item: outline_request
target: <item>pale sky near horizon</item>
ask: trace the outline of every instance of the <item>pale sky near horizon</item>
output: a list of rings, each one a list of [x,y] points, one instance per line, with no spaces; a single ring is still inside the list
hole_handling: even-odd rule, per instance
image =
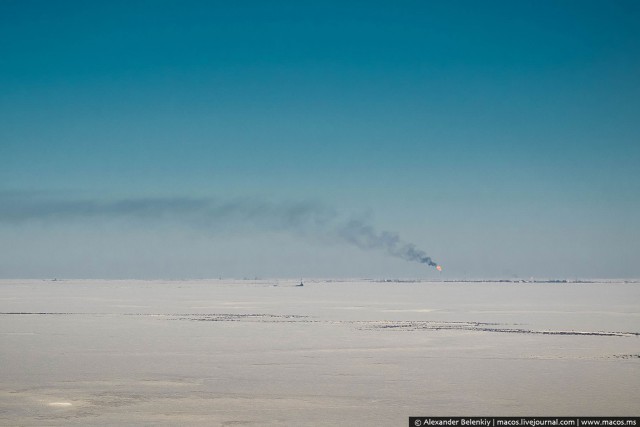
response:
[[[111,1],[107,2],[3,0],[0,11],[0,278],[388,277],[451,278],[489,277],[640,278],[640,25],[640,3],[633,1],[271,1]],[[414,247],[445,267],[442,275],[427,265],[409,261]]]

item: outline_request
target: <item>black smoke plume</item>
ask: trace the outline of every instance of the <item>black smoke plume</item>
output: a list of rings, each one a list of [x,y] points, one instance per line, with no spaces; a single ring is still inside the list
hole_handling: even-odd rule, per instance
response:
[[[284,230],[304,235],[312,235],[316,233],[332,235],[363,250],[380,250],[391,256],[436,267],[437,263],[413,244],[401,240],[397,233],[376,230],[372,225],[362,220],[344,220],[336,211],[318,203],[309,202],[279,203],[242,199],[226,201],[204,198],[136,198],[107,201],[87,200],[69,200],[44,196],[37,193],[0,192],[0,223],[47,222],[118,219],[141,221],[146,224],[151,221],[174,221],[208,229],[218,226],[227,227],[231,225],[251,226],[269,230]]]
[[[373,226],[358,220],[350,220],[338,227],[339,235],[346,241],[362,249],[368,250],[373,249],[380,249],[392,256],[410,261],[423,263],[435,267],[438,265],[422,250],[417,248],[414,244],[403,242],[397,234],[392,232],[375,230]]]

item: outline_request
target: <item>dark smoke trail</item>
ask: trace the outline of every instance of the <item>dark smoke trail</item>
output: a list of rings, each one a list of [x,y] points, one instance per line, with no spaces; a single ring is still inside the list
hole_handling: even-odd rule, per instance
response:
[[[142,220],[143,224],[153,221],[176,221],[205,229],[211,229],[215,226],[239,224],[243,226],[252,225],[262,229],[285,230],[305,236],[314,234],[333,235],[346,242],[365,250],[381,250],[392,256],[413,262],[418,262],[437,268],[436,263],[423,251],[411,243],[403,242],[396,233],[385,231],[378,231],[371,225],[361,220],[343,220],[335,211],[317,203],[304,202],[290,203],[272,203],[254,200],[242,200],[222,201],[204,198],[146,198],[126,199],[104,202],[93,200],[63,200],[55,198],[40,197],[33,194],[7,193],[0,192],[0,223],[16,223],[30,221],[63,221],[89,219],[111,219]]]
[[[417,248],[414,244],[403,242],[396,233],[385,231],[378,232],[370,225],[358,220],[352,220],[343,224],[338,227],[338,232],[341,238],[350,243],[362,249],[368,250],[373,249],[382,249],[390,255],[409,261],[423,263],[435,267],[438,265],[422,250]]]

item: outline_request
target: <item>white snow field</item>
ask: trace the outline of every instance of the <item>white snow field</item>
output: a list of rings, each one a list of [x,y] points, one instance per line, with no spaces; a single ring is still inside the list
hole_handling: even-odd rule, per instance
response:
[[[361,280],[341,281],[307,280],[302,288],[295,281],[273,280],[123,281],[74,280],[70,281],[1,280],[0,289],[0,425],[41,426],[108,425],[307,426],[340,425],[406,426],[409,416],[605,415],[640,415],[640,283],[385,283]]]

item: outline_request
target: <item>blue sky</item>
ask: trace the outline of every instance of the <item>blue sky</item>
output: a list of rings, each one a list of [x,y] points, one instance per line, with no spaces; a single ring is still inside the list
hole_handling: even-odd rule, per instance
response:
[[[0,277],[296,277],[300,276],[415,277],[640,277],[640,28],[640,6],[634,1],[586,1],[218,2],[192,1],[84,2],[2,1],[0,10]],[[388,246],[349,241],[338,230],[353,220],[370,227],[379,238],[385,230],[414,245],[445,266],[444,274],[391,253]],[[314,206],[295,226],[282,221],[300,206]],[[239,204],[252,213],[235,209],[222,217],[211,212]]]

